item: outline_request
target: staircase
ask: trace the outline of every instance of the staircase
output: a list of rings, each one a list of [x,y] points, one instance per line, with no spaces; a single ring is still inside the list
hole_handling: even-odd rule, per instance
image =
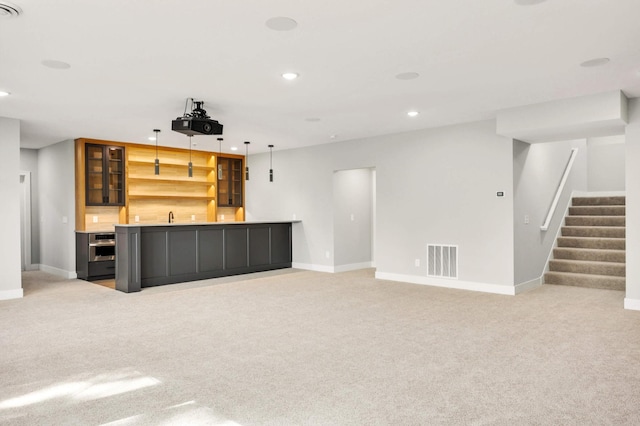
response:
[[[556,246],[553,252],[553,259],[549,261],[549,272],[545,273],[544,283],[625,291],[625,196],[615,196],[613,197],[574,197]]]

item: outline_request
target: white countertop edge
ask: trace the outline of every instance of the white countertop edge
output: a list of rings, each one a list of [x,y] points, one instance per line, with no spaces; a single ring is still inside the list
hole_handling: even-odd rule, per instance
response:
[[[302,220],[263,220],[261,221],[248,221],[226,222],[200,222],[178,223],[166,223],[144,224],[139,223],[137,224],[115,224],[114,227],[155,227],[178,226],[213,226],[236,225],[264,224],[281,223],[300,223]],[[96,231],[85,231],[88,232],[98,232]],[[77,231],[80,232],[86,232],[84,231]]]

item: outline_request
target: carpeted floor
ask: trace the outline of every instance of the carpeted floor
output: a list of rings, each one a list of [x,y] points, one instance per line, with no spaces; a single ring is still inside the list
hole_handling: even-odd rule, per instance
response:
[[[391,425],[636,425],[640,423],[640,312],[623,310],[624,292],[548,285],[518,296],[503,296],[375,280],[372,270],[333,274],[288,270],[280,272],[151,288],[129,295],[81,280],[62,280],[38,271],[23,273],[24,299],[0,301],[0,422],[15,425]]]

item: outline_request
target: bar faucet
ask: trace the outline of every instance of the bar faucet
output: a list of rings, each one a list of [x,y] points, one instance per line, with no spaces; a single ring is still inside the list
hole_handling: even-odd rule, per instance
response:
[[[174,215],[172,211],[170,211],[168,217],[168,221],[169,223],[173,223],[174,221]]]

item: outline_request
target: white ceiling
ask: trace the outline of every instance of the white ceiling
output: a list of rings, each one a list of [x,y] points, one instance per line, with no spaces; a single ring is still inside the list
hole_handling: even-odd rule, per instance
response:
[[[83,137],[147,144],[153,128],[161,128],[159,144],[186,147],[189,139],[171,130],[171,120],[182,115],[187,97],[203,101],[210,116],[224,124],[224,151],[234,144],[244,151],[243,140],[251,141],[250,152],[266,151],[269,143],[277,150],[387,134],[493,117],[498,109],[620,89],[629,97],[640,97],[640,0],[549,0],[530,5],[518,5],[526,0],[182,0],[10,0],[23,9],[20,17],[0,20],[0,89],[12,94],[0,99],[0,116],[21,119],[22,147],[38,148],[67,139]],[[264,24],[268,19],[281,16],[293,18],[299,24],[293,31],[273,31]],[[218,150],[217,136],[196,136],[197,149]],[[611,59],[607,65],[585,69],[578,64],[601,56]],[[62,70],[43,67],[43,59],[68,62],[72,68]],[[280,75],[287,70],[301,74],[296,81],[285,81]],[[417,71],[419,79],[398,80],[396,74]],[[421,114],[412,119],[405,114],[414,108]]]

